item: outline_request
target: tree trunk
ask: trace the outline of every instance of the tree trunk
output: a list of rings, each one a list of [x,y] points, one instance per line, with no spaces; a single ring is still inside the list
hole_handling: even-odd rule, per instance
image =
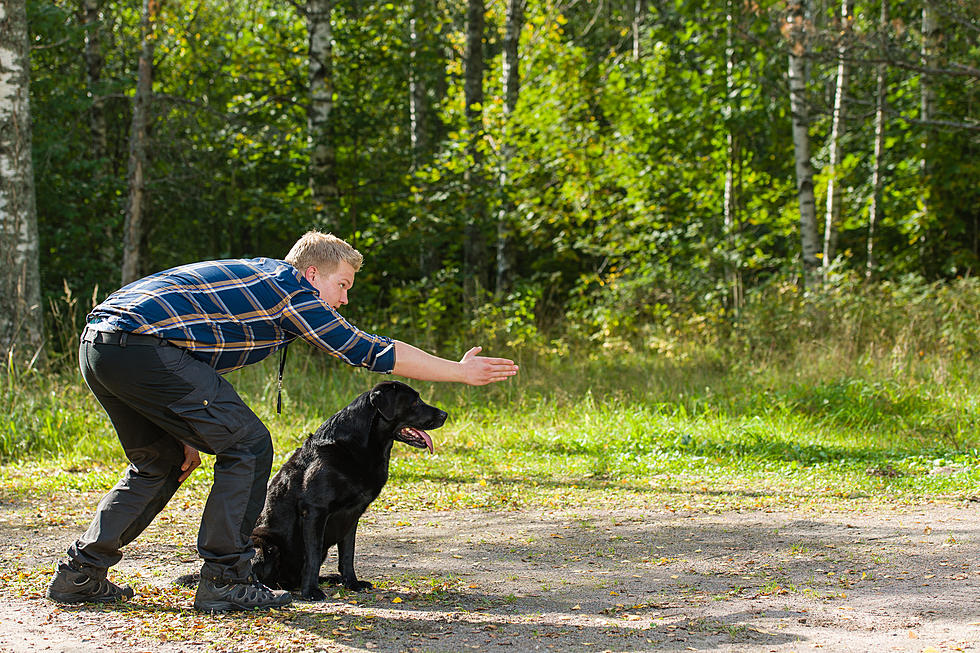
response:
[[[726,75],[726,96],[723,108],[726,137],[726,158],[723,215],[725,247],[724,266],[726,285],[729,291],[727,303],[735,321],[738,321],[742,303],[742,281],[737,259],[736,231],[737,227],[737,193],[735,173],[738,154],[735,137],[733,119],[737,94],[735,90],[735,50],[734,45],[735,11],[735,0],[728,0],[726,4],[726,44],[725,53]]]
[[[88,91],[92,99],[92,104],[89,110],[89,123],[93,158],[103,161],[107,155],[107,129],[104,109],[105,99],[99,87],[104,61],[102,54],[101,35],[100,0],[82,0],[82,21],[85,28],[85,41],[84,54]]]
[[[483,173],[482,169],[483,157],[479,147],[483,131],[482,118],[484,61],[482,44],[484,33],[485,9],[483,0],[468,0],[467,35],[466,39],[464,91],[469,139],[467,150],[469,162],[465,176],[467,199],[467,212],[464,232],[464,297],[469,303],[476,299],[478,289],[485,287],[484,277],[486,245],[483,234],[483,227],[486,217]]]
[[[882,220],[882,190],[883,186],[882,177],[884,146],[884,116],[886,97],[886,67],[884,63],[879,63],[876,68],[876,107],[874,123],[874,145],[872,179],[872,194],[869,210],[867,246],[866,279],[871,280],[876,268],[874,248],[875,228]],[[880,37],[884,43],[886,31],[889,27],[889,0],[881,0],[880,18],[879,23]]]
[[[339,190],[336,166],[336,155],[331,118],[334,103],[333,96],[334,92],[332,76],[332,31],[331,18],[333,6],[333,0],[307,0],[306,13],[309,42],[309,67],[308,76],[310,91],[308,126],[310,145],[310,190],[315,214],[320,228],[329,231],[339,231],[340,213]]]
[[[422,46],[422,40],[419,35],[420,23],[424,24],[424,0],[413,0],[413,7],[409,25],[410,55],[409,102],[410,131],[412,162],[412,172],[416,171],[420,164],[420,160],[429,147],[429,139],[425,78],[420,69],[420,50]]]
[[[634,0],[634,9],[632,25],[632,55],[634,61],[639,61],[641,53],[640,43],[642,22],[645,14],[645,0]]]
[[[809,110],[806,95],[807,76],[806,61],[808,52],[807,29],[809,22],[808,0],[789,0],[789,10],[787,28],[790,49],[789,60],[789,76],[790,98],[800,221],[800,229],[804,282],[807,287],[815,287],[821,283],[820,266],[820,244],[816,222],[814,190],[809,135]]]
[[[513,128],[513,116],[519,99],[520,87],[519,52],[519,42],[524,20],[525,0],[508,0],[502,58],[502,80],[504,92],[503,115],[503,134],[502,139],[499,186],[501,202],[497,225],[497,254],[496,289],[498,296],[509,291],[512,285],[514,264],[513,241],[515,207],[510,195],[509,180],[509,167],[515,151]]]
[[[39,240],[35,198],[31,143],[31,120],[29,96],[30,64],[26,7],[23,1],[0,3],[0,264],[0,353],[15,360],[31,360],[42,352],[43,332],[39,264]]]
[[[847,53],[853,19],[853,0],[842,0],[841,9],[841,26],[838,35],[840,39],[837,50],[838,60],[835,97],[829,148],[828,174],[823,251],[823,274],[825,279],[836,254],[837,232],[841,209],[840,172],[839,168],[842,156],[842,144],[845,116],[845,100],[848,83]]]
[[[155,45],[155,28],[161,4],[159,0],[143,0],[141,19],[141,34],[142,44],[138,64],[138,77],[130,131],[128,175],[128,198],[124,228],[123,259],[121,282],[125,285],[140,278],[142,270],[141,259],[142,242],[145,234],[145,215],[148,202],[146,183],[149,116],[152,102],[153,60]]]
[[[931,129],[927,122],[932,119],[935,94],[928,72],[924,70],[919,77],[920,91],[920,117],[923,127],[921,150],[920,168],[922,193],[921,198],[921,213],[919,226],[920,248],[923,257],[927,257],[926,250],[928,243],[927,232],[929,227],[930,195],[931,184],[930,179],[931,167],[929,159],[930,153]],[[925,69],[933,67],[939,35],[939,28],[936,17],[936,12],[931,0],[923,0],[922,19],[921,66]]]

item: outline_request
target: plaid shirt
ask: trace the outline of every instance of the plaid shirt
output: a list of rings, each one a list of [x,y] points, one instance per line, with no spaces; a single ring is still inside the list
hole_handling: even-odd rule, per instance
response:
[[[219,260],[185,265],[161,272],[132,283],[115,292],[88,315],[88,321],[96,330],[109,330],[156,336],[186,350],[222,374],[259,361],[299,337],[350,365],[365,367],[375,372],[390,373],[394,365],[394,346],[389,338],[363,332],[350,324],[318,296],[318,291],[292,266],[280,260],[258,258],[247,260]]]

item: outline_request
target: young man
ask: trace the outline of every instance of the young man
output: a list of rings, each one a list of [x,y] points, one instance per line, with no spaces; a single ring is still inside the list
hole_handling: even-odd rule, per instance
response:
[[[68,550],[68,562],[61,563],[47,594],[53,600],[71,603],[113,601],[133,596],[133,590],[107,581],[107,569],[121,560],[121,549],[141,533],[200,462],[199,450],[215,456],[214,482],[203,513],[197,548],[204,561],[194,607],[209,611],[278,607],[291,602],[289,592],[270,590],[251,576],[251,531],[264,503],[273,454],[270,432],[221,375],[260,360],[299,337],[348,364],[425,381],[455,381],[477,386],[504,380],[518,372],[511,360],[478,356],[480,347],[471,348],[459,362],[439,358],[405,343],[361,331],[344,320],[336,310],[346,304],[363,256],[345,242],[329,234],[309,231],[293,247],[284,261],[268,259],[210,261],[178,267],[146,277],[117,291],[91,312],[80,342],[80,366],[85,381],[107,413],[131,464],[120,481],[101,501],[90,527]]]

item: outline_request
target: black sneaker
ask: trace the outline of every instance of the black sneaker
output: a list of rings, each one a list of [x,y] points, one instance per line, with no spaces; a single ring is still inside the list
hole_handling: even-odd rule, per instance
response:
[[[65,563],[59,563],[57,572],[47,592],[48,598],[60,603],[111,602],[132,598],[135,592],[128,586],[120,587],[105,579],[95,579]]]
[[[280,590],[274,591],[250,576],[241,582],[206,577],[202,575],[195,595],[194,608],[201,611],[218,612],[237,610],[265,609],[282,607],[291,603],[292,599],[290,592]]]

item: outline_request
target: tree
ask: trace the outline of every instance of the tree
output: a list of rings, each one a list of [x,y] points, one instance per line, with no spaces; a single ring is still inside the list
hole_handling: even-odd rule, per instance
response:
[[[486,218],[486,206],[483,188],[483,154],[479,144],[483,137],[484,63],[483,43],[485,23],[485,8],[483,0],[468,0],[467,13],[464,91],[466,120],[468,131],[467,155],[468,161],[465,178],[467,196],[464,232],[464,295],[468,301],[474,300],[479,288],[485,288],[484,275],[486,246],[482,229]]]
[[[815,202],[809,131],[810,123],[807,93],[807,60],[809,53],[807,42],[808,30],[811,20],[809,14],[808,0],[789,0],[789,13],[787,18],[786,33],[789,43],[789,82],[796,175],[797,193],[800,216],[800,235],[804,276],[804,282],[807,287],[818,286],[821,280],[819,259],[820,245],[817,233]]]
[[[336,231],[339,227],[339,191],[337,175],[336,149],[332,119],[334,104],[333,59],[333,32],[331,23],[334,0],[307,0],[305,11],[308,30],[309,73],[309,92],[308,126],[310,145],[310,188],[315,213],[320,226],[329,231]]]
[[[103,161],[107,154],[107,128],[104,109],[105,100],[99,87],[104,61],[101,42],[102,22],[99,16],[100,10],[100,0],[82,0],[82,23],[85,28],[85,45],[84,54],[88,91],[93,99],[89,114],[89,122],[92,139],[92,151],[95,158]]]
[[[519,50],[520,36],[524,20],[524,8],[525,0],[508,0],[502,60],[502,80],[504,92],[503,113],[503,133],[502,137],[499,184],[501,200],[501,205],[498,213],[496,288],[498,295],[509,290],[513,280],[514,256],[512,243],[514,224],[514,204],[510,195],[508,176],[510,163],[515,151],[513,131],[514,127],[514,114],[519,98],[520,81]]]
[[[129,143],[128,192],[124,229],[123,263],[121,276],[123,286],[142,277],[141,261],[142,243],[145,234],[146,208],[148,204],[147,189],[148,141],[153,88],[153,61],[156,39],[156,26],[162,0],[143,0],[141,16],[141,48],[139,57],[137,86],[134,99]]]
[[[868,231],[867,236],[865,277],[870,280],[876,271],[875,248],[875,229],[882,221],[883,210],[882,205],[884,141],[886,90],[886,67],[883,60],[876,65],[875,76],[876,82],[871,195],[871,199],[868,212]],[[881,0],[879,27],[880,37],[882,41],[889,26],[889,0]]]
[[[726,0],[725,57],[725,101],[723,107],[723,115],[725,122],[725,173],[723,214],[724,244],[725,250],[724,257],[725,279],[728,292],[727,302],[736,320],[742,307],[743,297],[742,276],[737,261],[736,235],[738,218],[737,213],[738,201],[736,179],[736,171],[737,161],[740,155],[736,143],[735,127],[733,121],[737,94],[736,90],[735,73],[736,66],[734,36],[736,25],[736,0]],[[641,0],[637,0],[638,8]]]
[[[839,40],[837,48],[837,68],[831,132],[829,146],[829,159],[827,171],[828,182],[826,202],[825,223],[823,250],[823,275],[826,276],[836,254],[837,236],[837,226],[840,220],[842,195],[840,179],[841,173],[840,166],[843,149],[842,145],[845,122],[846,95],[848,87],[848,47],[853,19],[853,0],[842,0],[841,5]]]
[[[6,355],[21,358],[39,355],[43,342],[43,328],[40,285],[39,248],[31,141],[31,118],[29,92],[30,72],[27,15],[24,1],[13,1],[0,5],[0,172],[0,265],[0,347]]]

